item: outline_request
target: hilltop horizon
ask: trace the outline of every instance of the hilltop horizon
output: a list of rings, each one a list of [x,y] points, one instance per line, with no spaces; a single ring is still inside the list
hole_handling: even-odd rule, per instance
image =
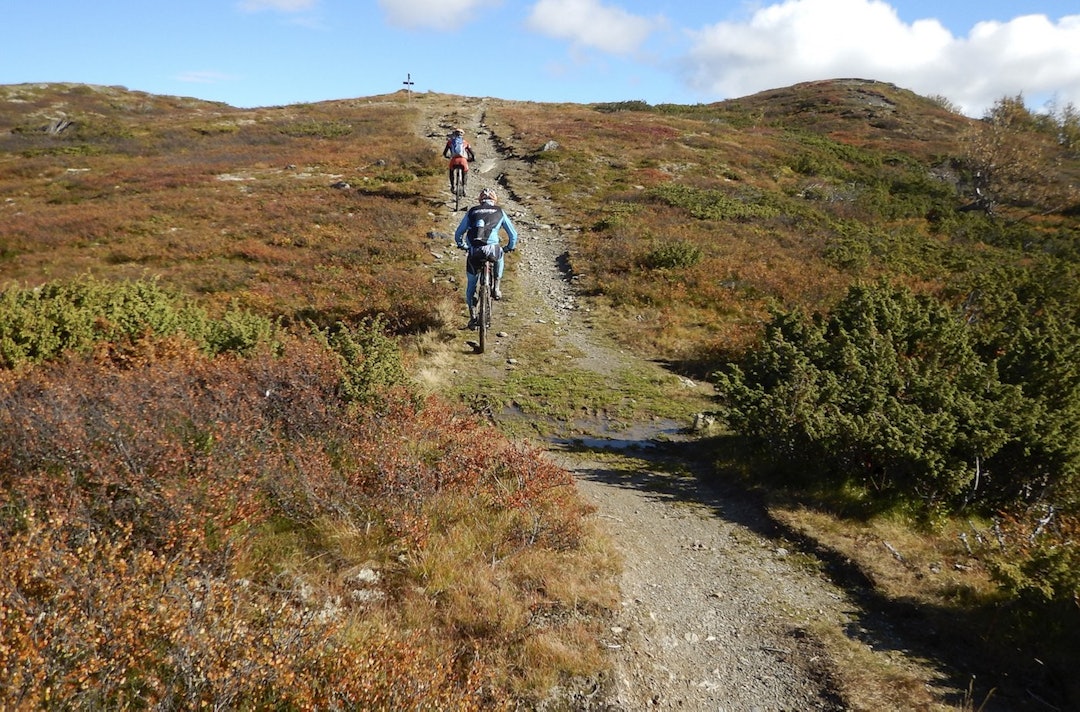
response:
[[[837,77],[868,76],[947,99],[969,117],[981,115],[999,96],[1023,94],[1033,107],[1080,102],[1080,14],[1069,0],[1033,0],[1020,9],[1005,1],[935,3],[924,0],[773,0],[761,4],[625,0],[531,0],[525,3],[423,0],[346,4],[317,0],[193,0],[182,5],[106,2],[88,6],[61,0],[60,4],[17,3],[10,8],[5,21],[18,30],[0,48],[0,83],[66,79],[103,86],[132,86],[153,94],[196,97],[241,108],[267,107],[387,94],[409,82],[414,90],[547,103],[605,103],[623,101],[686,105],[708,104],[776,87]]]
[[[686,103],[672,102],[652,103],[638,97],[630,97],[613,100],[549,101],[541,100],[509,98],[495,95],[463,94],[432,89],[419,91],[402,88],[381,93],[336,97],[282,104],[274,104],[255,106],[240,106],[221,101],[188,94],[164,94],[119,84],[101,84],[71,81],[50,81],[24,82],[0,85],[12,89],[23,87],[47,88],[52,87],[85,87],[96,90],[120,91],[135,94],[221,105],[240,111],[250,111],[298,106],[406,96],[455,97],[464,101],[484,99],[514,103],[563,105],[576,106],[614,105],[630,108],[637,106],[657,107],[662,106],[705,107],[743,101],[803,87],[826,86],[832,84],[854,83],[887,87],[900,91],[908,92],[939,104],[948,102],[946,98],[921,95],[912,90],[884,80],[855,76],[849,77],[834,77],[797,82],[789,85],[771,87],[740,96],[705,102]],[[951,110],[962,116],[958,107],[952,106]],[[1041,110],[1036,107],[1029,107],[1035,114]]]

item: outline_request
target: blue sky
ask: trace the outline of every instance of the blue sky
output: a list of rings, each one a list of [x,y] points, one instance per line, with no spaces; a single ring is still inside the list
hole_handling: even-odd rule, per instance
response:
[[[921,94],[944,96],[969,115],[978,116],[999,97],[1023,94],[1030,108],[1041,109],[1048,100],[1080,106],[1080,4],[1075,0],[978,1],[960,0],[669,0],[48,0],[0,0],[0,83],[73,82],[123,86],[133,90],[222,101],[237,107],[269,106],[376,95],[399,91],[410,76],[413,90],[542,102],[594,102],[641,100],[651,103],[707,103],[810,80],[850,77],[888,81]]]

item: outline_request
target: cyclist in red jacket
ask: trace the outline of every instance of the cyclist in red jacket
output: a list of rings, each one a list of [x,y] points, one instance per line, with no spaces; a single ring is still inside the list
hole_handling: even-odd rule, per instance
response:
[[[455,128],[448,137],[443,153],[444,158],[450,159],[449,169],[450,191],[454,190],[453,177],[453,170],[455,166],[461,166],[463,170],[463,180],[467,183],[469,167],[468,163],[476,159],[469,142],[464,137],[464,131],[460,128]]]

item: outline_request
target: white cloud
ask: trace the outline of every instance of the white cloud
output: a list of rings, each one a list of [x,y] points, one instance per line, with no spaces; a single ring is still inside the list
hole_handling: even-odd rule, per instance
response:
[[[427,27],[435,29],[456,29],[470,21],[481,19],[480,10],[485,7],[492,7],[501,4],[502,0],[378,0],[378,4],[382,8],[391,24],[403,27]]]
[[[276,10],[286,12],[301,12],[314,8],[319,0],[243,0],[240,4],[241,8],[246,11],[255,12],[265,10]]]
[[[1063,102],[1080,103],[1080,15],[1066,17],[1055,23],[1041,15],[1022,16],[1005,23],[979,23],[966,38],[956,38],[937,21],[930,19],[902,23],[892,6],[881,0],[789,0],[757,10],[746,23],[721,22],[692,33],[693,45],[684,62],[688,84],[706,94],[726,99],[804,81],[844,77],[884,80],[926,95],[942,94],[971,114],[978,115],[1000,97],[1022,93],[1028,98],[1054,93]]]
[[[965,105],[986,107],[1002,96],[1023,93],[1029,101],[1038,97],[1048,98],[1056,94],[1060,100],[1080,106],[1080,15],[1063,17],[1056,24],[1043,15],[1029,15],[1016,18],[1007,23],[987,22],[977,24],[965,39],[957,42],[949,58],[958,71],[941,78],[942,92]]]
[[[646,18],[632,14],[618,7],[603,4],[597,0],[539,0],[533,7],[527,23],[531,29],[556,38],[569,40],[576,45],[623,55],[636,51],[654,30],[667,24],[661,17]]]

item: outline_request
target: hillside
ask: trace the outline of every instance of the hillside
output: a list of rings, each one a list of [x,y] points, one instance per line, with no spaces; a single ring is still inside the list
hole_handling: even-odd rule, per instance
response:
[[[974,187],[959,166],[973,122],[894,86],[861,79],[806,84],[707,106],[547,105],[487,100],[483,114],[502,151],[531,165],[532,188],[545,191],[538,219],[582,230],[568,258],[585,295],[613,305],[613,314],[634,324],[622,333],[664,357],[729,341],[758,322],[771,301],[812,308],[828,304],[853,280],[898,271],[909,281],[957,289],[957,264],[980,246],[944,239],[939,214],[971,203]],[[413,130],[425,104],[445,104],[447,120],[468,114],[463,97],[406,94],[252,110],[104,87],[27,85],[5,88],[0,119],[7,169],[4,186],[9,224],[4,277],[29,282],[87,272],[119,277],[159,274],[193,293],[241,301],[277,314],[333,312],[326,317],[388,312],[405,332],[432,326],[429,304],[443,296],[415,274],[400,274],[400,294],[364,285],[370,304],[354,304],[358,274],[306,280],[305,274],[347,260],[423,264],[426,254],[412,237],[427,231],[442,167],[430,139]],[[1075,229],[1071,217],[1042,215],[1035,238],[1043,242]],[[1048,156],[1043,180],[1076,181],[1077,162]],[[674,274],[653,261],[679,257],[657,252],[661,241],[668,252],[687,245],[697,261]],[[1002,234],[1001,261],[1009,263],[1011,244],[1028,236]],[[388,229],[365,215],[394,212],[397,224]],[[955,213],[974,224],[948,227],[965,233],[976,229],[978,215]],[[363,252],[375,239],[390,255]],[[1071,251],[1066,237],[1048,248]],[[164,235],[165,245],[140,240]],[[668,304],[678,304],[678,314],[663,313]],[[561,148],[543,151],[550,140]]]
[[[1075,699],[1055,637],[1073,631],[1067,592],[1077,577],[1059,576],[1060,597],[1022,610],[1067,614],[1034,649],[1041,627],[1014,628],[1011,612],[1041,581],[1018,557],[1010,594],[994,588],[993,526],[1006,557],[1033,554],[1004,546],[1037,524],[1067,553],[1075,502],[1063,475],[1075,442],[1075,330],[1054,332],[1024,314],[1077,322],[1078,155],[1066,129],[1004,103],[995,122],[972,122],[934,101],[881,82],[851,79],[804,84],[710,105],[553,105],[431,94],[405,94],[249,110],[110,87],[31,85],[0,87],[0,281],[9,292],[83,280],[155,280],[228,322],[265,319],[286,330],[356,328],[367,361],[382,344],[364,331],[373,323],[400,344],[403,365],[422,394],[450,402],[454,416],[433,407],[415,424],[396,406],[386,431],[416,444],[384,454],[328,455],[328,469],[371,457],[376,471],[440,474],[466,460],[467,444],[444,432],[478,416],[521,447],[571,472],[610,541],[593,549],[574,533],[587,507],[539,495],[559,479],[525,453],[512,458],[521,493],[479,491],[475,502],[535,500],[535,538],[512,526],[503,552],[515,571],[500,578],[495,566],[458,587],[498,622],[471,620],[448,605],[456,587],[445,583],[426,608],[407,591],[454,562],[429,562],[414,571],[372,553],[400,582],[411,621],[455,632],[430,660],[465,659],[464,650],[485,650],[484,684],[536,704],[547,664],[565,687],[562,704],[582,709],[760,707],[836,709],[1037,709]],[[874,505],[866,482],[850,479],[829,490],[824,450],[806,456],[821,485],[792,489],[802,478],[760,454],[751,436],[708,424],[753,415],[716,374],[756,354],[776,315],[827,314],[849,293],[882,280],[964,312],[982,335],[976,351],[1036,355],[1020,333],[1039,333],[1048,367],[1037,385],[1020,358],[998,362],[1003,378],[1030,379],[1024,394],[1063,394],[1036,412],[1061,438],[1027,442],[1055,464],[1040,493],[999,521],[972,507],[927,529],[925,492],[875,486],[915,504]],[[463,126],[479,151],[469,186],[494,185],[522,235],[522,249],[509,260],[507,299],[498,305],[499,337],[489,354],[474,355],[462,301],[463,263],[450,237],[460,218],[449,205],[441,147],[447,128]],[[441,536],[440,517],[468,520],[442,501],[414,521],[404,508],[385,516],[402,528],[401,550]],[[497,614],[516,595],[532,607],[525,624]],[[5,366],[35,351],[5,332]],[[162,358],[140,348],[117,347],[120,365]],[[305,354],[300,365],[313,385],[329,367]],[[5,507],[29,495],[6,480]],[[571,559],[560,583],[547,556]],[[1006,489],[988,475],[982,489],[1005,499]],[[399,649],[416,671],[428,658]],[[546,523],[561,501],[568,519]],[[784,333],[792,345],[811,327]],[[368,368],[364,388],[383,376]]]

